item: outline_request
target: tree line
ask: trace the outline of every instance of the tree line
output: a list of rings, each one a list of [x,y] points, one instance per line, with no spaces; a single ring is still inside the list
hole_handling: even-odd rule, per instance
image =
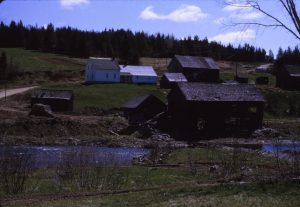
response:
[[[13,47],[21,47],[27,49],[60,54],[76,57],[86,58],[90,56],[109,57],[117,57],[127,63],[137,63],[140,57],[171,57],[175,54],[184,55],[189,55],[210,56],[218,60],[245,61],[253,62],[256,61],[269,61],[270,57],[264,49],[255,47],[248,44],[242,45],[235,47],[231,44],[225,45],[215,42],[209,42],[207,38],[201,39],[197,36],[178,39],[171,35],[165,35],[160,33],[154,34],[148,34],[142,31],[138,32],[133,32],[129,30],[119,29],[118,30],[110,29],[99,32],[95,31],[85,31],[69,27],[65,27],[55,28],[53,24],[49,24],[45,27],[33,26],[24,26],[22,22],[11,21],[11,24],[0,23],[0,47],[6,48]]]
[[[298,46],[294,46],[296,47],[293,49],[290,47],[289,47],[285,50],[284,50],[281,48],[280,47],[277,54],[276,63],[279,64],[287,64],[296,65],[300,65],[300,51]]]

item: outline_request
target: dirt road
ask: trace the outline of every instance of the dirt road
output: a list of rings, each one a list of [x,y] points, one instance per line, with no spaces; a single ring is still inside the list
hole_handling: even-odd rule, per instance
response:
[[[27,87],[14,89],[10,89],[6,90],[6,96],[6,97],[21,93],[25,92],[32,89],[36,88],[38,86],[34,86],[30,87]],[[1,90],[0,93],[0,99],[5,98],[5,91],[3,90]]]

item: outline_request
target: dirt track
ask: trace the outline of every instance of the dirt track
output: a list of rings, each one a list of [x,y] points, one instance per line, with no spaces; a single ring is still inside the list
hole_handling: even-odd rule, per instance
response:
[[[6,94],[4,90],[1,90],[0,93],[0,99],[5,98],[5,96],[7,97],[21,93],[23,93],[27,91],[31,90],[37,87],[38,86],[34,86],[30,87],[27,87],[14,89],[10,89],[6,90]]]

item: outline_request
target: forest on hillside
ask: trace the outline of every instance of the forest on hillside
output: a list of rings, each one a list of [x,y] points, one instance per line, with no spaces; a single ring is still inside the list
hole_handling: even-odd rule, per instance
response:
[[[148,34],[142,31],[138,32],[134,32],[122,29],[117,30],[111,29],[100,32],[94,31],[83,31],[75,28],[65,27],[55,28],[53,24],[49,24],[45,27],[31,26],[25,26],[21,21],[17,23],[13,21],[8,25],[3,22],[0,23],[0,40],[0,48],[10,48],[19,47],[31,50],[35,50],[66,55],[73,57],[79,57],[86,58],[90,56],[107,57],[116,57],[121,59],[124,63],[137,64],[140,57],[151,57],[158,58],[173,57],[174,54],[187,55],[210,56],[217,60],[241,61],[252,62],[270,62],[274,60],[274,56],[271,50],[267,53],[264,49],[255,47],[248,44],[240,45],[237,48],[230,44],[226,45],[215,42],[209,42],[207,38],[201,39],[197,36],[178,39],[171,35],[158,34]],[[289,47],[285,50],[279,48],[276,59],[279,64],[300,64],[300,51],[297,46],[293,49]]]
[[[175,54],[186,55],[191,55],[210,56],[218,60],[246,61],[250,62],[265,61],[273,61],[273,53],[270,51],[268,55],[264,49],[255,47],[248,44],[236,47],[230,44],[226,46],[216,42],[210,42],[206,39],[201,39],[197,36],[184,38],[180,40],[171,35],[158,34],[148,34],[142,31],[136,32],[121,29],[117,30],[111,29],[99,32],[95,31],[83,31],[75,28],[65,27],[55,28],[53,24],[49,24],[45,27],[31,26],[25,26],[21,21],[17,23],[13,21],[8,25],[2,22],[0,24],[0,39],[5,41],[0,41],[0,47],[4,48],[17,47],[21,47],[27,49],[67,55],[73,57],[81,57],[85,58],[90,56],[109,57],[117,57],[128,63],[137,63],[140,57],[171,57]]]

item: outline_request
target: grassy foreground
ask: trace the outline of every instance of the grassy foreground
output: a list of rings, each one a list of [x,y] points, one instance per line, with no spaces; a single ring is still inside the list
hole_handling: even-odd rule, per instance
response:
[[[300,205],[300,200],[298,199],[299,193],[299,186],[291,185],[290,186],[284,185],[268,185],[264,186],[264,190],[260,187],[256,185],[250,185],[246,186],[229,186],[208,188],[194,187],[184,187],[177,189],[162,190],[132,193],[128,193],[117,195],[109,195],[92,197],[88,197],[81,199],[70,199],[55,201],[44,201],[28,205],[37,207],[44,206],[48,207],[71,206],[75,207],[80,206],[87,206],[91,207],[102,206],[168,206],[207,207],[214,207],[212,206],[220,207],[224,206],[237,207],[271,207],[288,206],[292,207]]]
[[[74,104],[75,112],[104,111],[116,108],[119,108],[129,100],[134,97],[140,95],[150,94],[151,93],[164,100],[164,95],[162,91],[158,89],[157,85],[146,85],[124,84],[99,84],[86,86],[78,83],[76,84],[68,84],[50,85],[45,88],[61,89],[68,90],[73,90],[75,97]]]
[[[0,191],[2,198],[2,206],[55,206],[141,206],[202,206],[206,207],[217,206],[231,206],[235,207],[244,206],[276,206],[300,206],[300,183],[288,181],[263,182],[262,177],[276,173],[271,166],[276,165],[276,161],[269,157],[261,159],[251,154],[240,152],[233,158],[231,152],[218,149],[195,148],[174,150],[164,161],[165,166],[147,166],[111,167],[90,168],[84,160],[79,166],[70,165],[66,167],[62,166],[56,169],[39,170],[31,173],[26,183],[25,191],[18,195],[7,195],[4,191]],[[223,182],[217,181],[222,177],[234,177],[247,168],[251,168],[248,178],[259,169],[259,177],[254,181],[241,180],[245,183],[233,182]],[[211,172],[207,162],[216,163],[224,170],[219,171]],[[230,165],[235,172],[227,172]],[[222,173],[225,169],[226,175]],[[170,167],[172,164],[177,166]],[[72,160],[64,160],[68,162]]]

